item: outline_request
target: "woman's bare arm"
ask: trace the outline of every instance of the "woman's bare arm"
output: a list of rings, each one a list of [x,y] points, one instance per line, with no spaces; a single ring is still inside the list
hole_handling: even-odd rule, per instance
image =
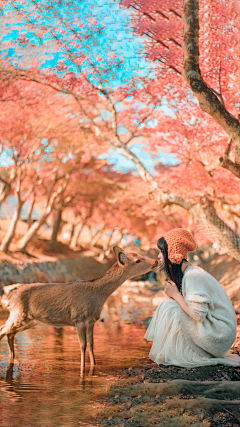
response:
[[[180,293],[179,291],[178,294],[176,294],[174,298],[175,300],[183,310],[186,313],[191,317],[188,305],[184,298]]]

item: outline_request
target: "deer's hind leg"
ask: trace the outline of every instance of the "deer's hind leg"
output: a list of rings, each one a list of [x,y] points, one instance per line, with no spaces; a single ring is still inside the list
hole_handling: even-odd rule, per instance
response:
[[[5,336],[7,335],[9,350],[10,356],[9,363],[11,366],[14,362],[15,355],[14,346],[14,336],[19,332],[30,328],[34,326],[35,322],[28,319],[23,319],[23,317],[22,316],[18,316],[14,313],[12,312],[4,325],[0,327],[0,340]]]
[[[14,321],[13,316],[10,315],[8,319],[4,325],[0,327],[0,340],[6,335],[7,335],[9,350],[9,364],[10,366],[14,364],[15,353],[14,348],[14,337],[17,332],[16,327],[17,326]]]

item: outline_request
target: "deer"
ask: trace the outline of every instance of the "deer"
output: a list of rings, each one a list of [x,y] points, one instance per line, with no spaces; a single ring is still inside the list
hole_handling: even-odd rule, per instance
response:
[[[38,323],[42,323],[56,327],[69,326],[75,326],[80,346],[81,360],[81,376],[85,371],[85,359],[86,347],[88,346],[91,370],[95,368],[95,359],[93,347],[93,331],[95,322],[99,319],[104,304],[108,297],[122,284],[128,279],[145,274],[151,270],[156,271],[159,267],[159,261],[152,258],[148,258],[135,253],[126,253],[121,247],[115,246],[112,249],[113,253],[116,258],[116,262],[108,269],[104,275],[92,280],[78,280],[73,282],[63,283],[42,283],[22,284],[16,288],[12,289],[4,301],[2,298],[2,304],[9,310],[9,316],[5,324],[0,327],[0,340],[7,335],[9,351],[9,367],[14,366],[15,353],[14,348],[14,338],[17,333],[28,329],[34,326]]]

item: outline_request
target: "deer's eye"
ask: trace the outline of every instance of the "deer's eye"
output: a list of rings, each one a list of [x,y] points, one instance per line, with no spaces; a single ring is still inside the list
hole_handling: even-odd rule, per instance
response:
[[[142,261],[138,259],[136,262],[136,263],[140,263]]]

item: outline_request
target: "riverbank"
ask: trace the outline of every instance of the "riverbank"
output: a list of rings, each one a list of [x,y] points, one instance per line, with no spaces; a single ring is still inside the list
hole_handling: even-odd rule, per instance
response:
[[[186,369],[178,367],[161,365],[148,369],[131,369],[123,373],[123,378],[109,386],[108,397],[99,413],[94,427],[98,426],[109,427],[117,426],[126,427],[184,427],[190,425],[196,427],[236,427],[240,425],[240,368],[234,368],[221,365]]]

